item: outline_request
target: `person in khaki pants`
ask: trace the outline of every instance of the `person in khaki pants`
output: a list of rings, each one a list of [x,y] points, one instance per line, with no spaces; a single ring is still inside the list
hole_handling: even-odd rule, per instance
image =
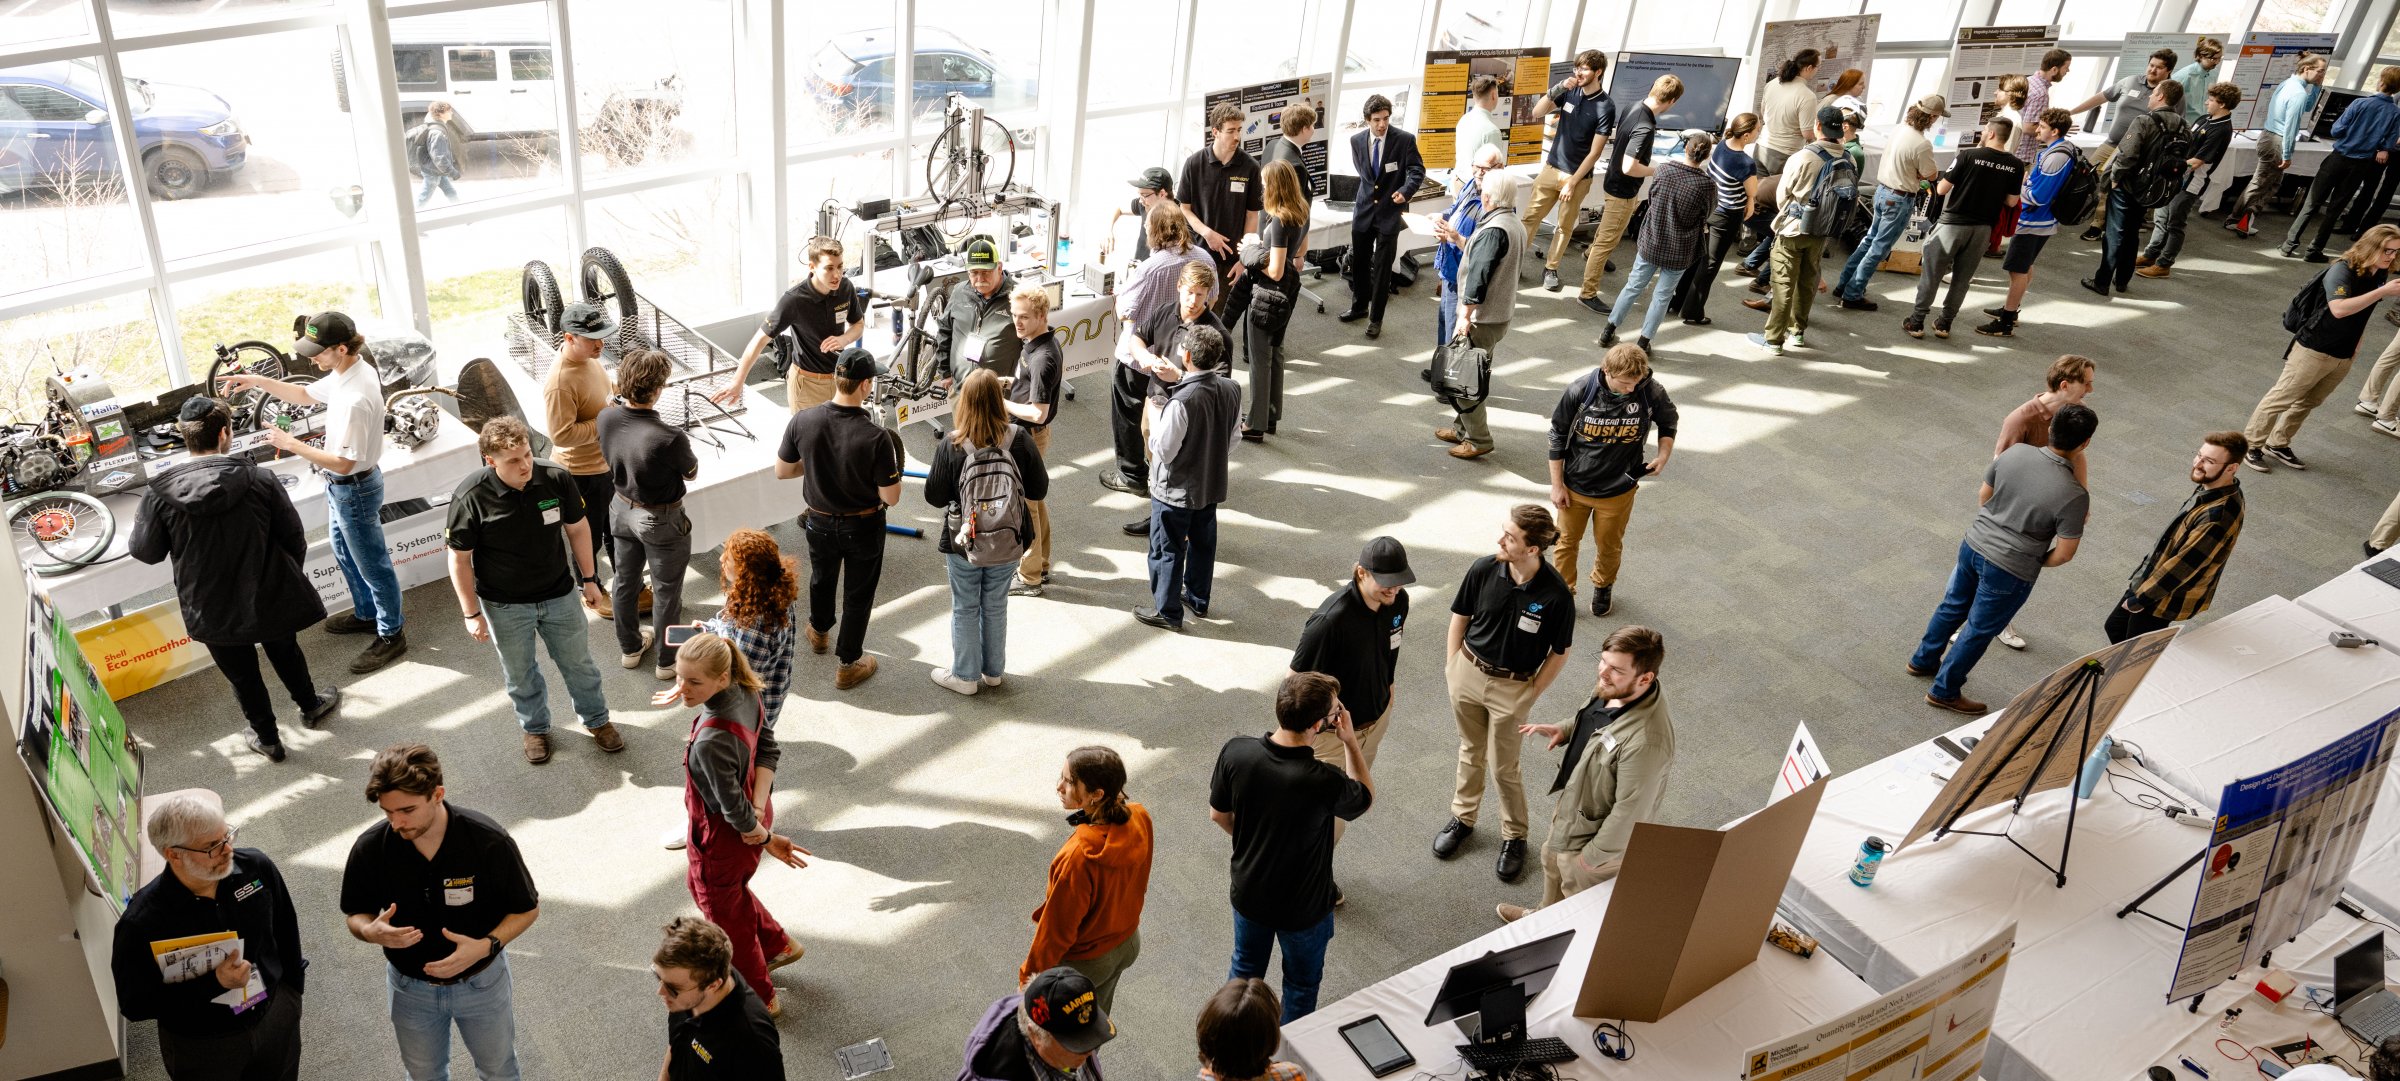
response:
[[[788,332],[798,354],[788,357],[786,404],[794,414],[833,400],[835,359],[864,335],[868,295],[845,275],[842,242],[827,236],[810,239],[802,256],[809,273],[785,292],[747,344],[731,379],[709,397],[727,407],[738,403],[754,362],[776,337]]]
[[[1613,608],[1613,589],[1620,566],[1624,535],[1641,480],[1660,475],[1672,454],[1680,416],[1665,389],[1652,378],[1644,349],[1633,343],[1619,343],[1607,352],[1599,369],[1574,382],[1562,394],[1551,416],[1549,450],[1550,499],[1561,515],[1561,528],[1551,560],[1572,591],[1579,546],[1588,526],[1594,545],[1591,609],[1596,616],[1606,616]],[[1643,452],[1653,426],[1658,434],[1658,457],[1645,463]]]
[[[1524,725],[1533,706],[1561,670],[1572,643],[1575,616],[1572,592],[1541,556],[1557,535],[1549,511],[1538,503],[1514,506],[1497,542],[1497,553],[1479,558],[1465,574],[1453,602],[1446,649],[1446,678],[1461,741],[1452,816],[1432,842],[1437,858],[1455,857],[1475,827],[1485,789],[1487,768],[1500,789],[1502,840],[1495,871],[1501,882],[1514,882],[1523,873],[1530,819],[1518,765]]]
[[[2378,225],[2368,230],[2303,290],[2322,288],[2323,304],[2295,332],[2278,379],[2257,404],[2242,432],[2251,444],[2243,463],[2257,472],[2272,472],[2272,463],[2303,471],[2307,466],[2291,448],[2290,442],[2311,412],[2331,395],[2350,371],[2358,345],[2375,306],[2384,298],[2400,294],[2400,281],[2391,277],[2392,262],[2400,255],[2400,227]]]
[[[2400,495],[2397,495],[2382,515],[2369,539],[2362,544],[2366,558],[2372,558],[2400,543]]]
[[[1602,86],[1607,63],[1605,54],[1596,49],[1579,52],[1570,78],[1546,92],[1536,103],[1532,113],[1536,120],[1556,113],[1555,132],[1542,167],[1535,180],[1533,195],[1523,220],[1528,231],[1537,232],[1554,206],[1560,207],[1559,220],[1546,253],[1542,288],[1555,293],[1562,288],[1558,272],[1566,247],[1574,233],[1577,214],[1591,184],[1592,174],[1615,127],[1614,107]]]
[[[1567,748],[1551,791],[1559,796],[1542,853],[1545,908],[1618,874],[1635,822],[1655,816],[1675,753],[1675,733],[1656,674],[1663,659],[1663,637],[1653,629],[1631,624],[1612,633],[1602,644],[1595,689],[1571,725],[1528,724],[1523,732],[1548,738],[1550,749]],[[1495,908],[1503,922],[1514,922],[1533,910],[1503,902]]]
[[[1036,451],[1047,459],[1051,428],[1062,395],[1064,358],[1049,322],[1049,293],[1038,284],[1019,288],[1010,296],[1011,315],[1015,331],[1023,343],[1014,374],[1002,380],[1006,395],[1005,407],[1012,420],[1028,429]],[[1052,535],[1045,500],[1028,501],[1032,535],[1019,566],[1018,576],[1009,589],[1010,596],[1040,596],[1051,566]]]

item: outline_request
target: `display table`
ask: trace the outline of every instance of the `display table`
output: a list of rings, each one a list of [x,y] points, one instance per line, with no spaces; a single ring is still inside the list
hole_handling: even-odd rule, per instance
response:
[[[2386,558],[2400,559],[2400,555],[2386,554],[2372,557],[2296,599],[2303,607],[2378,641],[2384,650],[2400,653],[2400,591],[2358,568]]]
[[[1371,1076],[1338,1034],[1341,1025],[1377,1013],[1418,1061],[1411,1071],[1394,1077],[1425,1075],[1456,1078],[1464,1071],[1455,1047],[1464,1037],[1449,1021],[1430,1028],[1421,1023],[1449,968],[1462,961],[1571,929],[1577,932],[1550,987],[1526,1006],[1529,1035],[1559,1037],[1580,1054],[1575,1062],[1557,1064],[1560,1078],[1738,1078],[1743,1050],[1792,1034],[1856,1008],[1875,997],[1859,979],[1823,953],[1806,960],[1761,943],[1758,960],[1655,1023],[1625,1025],[1638,1053],[1630,1064],[1601,1059],[1595,1052],[1591,1032],[1598,1019],[1578,1019],[1571,1014],[1613,886],[1607,882],[1443,953],[1331,1004],[1284,1028],[1285,1057],[1302,1064],[1312,1081],[1367,1081]]]
[[[2105,785],[2079,807],[2066,886],[2056,887],[2051,873],[2001,838],[1957,834],[1919,843],[1886,859],[1872,888],[1854,887],[1847,874],[1864,838],[1873,835],[1897,843],[1942,787],[1932,773],[1956,763],[1929,742],[1832,779],[1784,893],[1785,911],[1880,994],[1948,961],[2013,921],[2017,939],[1983,1072],[1992,1081],[2078,1081],[2139,1077],[2151,1064],[2176,1069],[2175,1056],[2186,1053],[2209,1069],[2236,1067],[2212,1050],[2218,1034],[2253,1042],[2294,1038],[2305,1030],[2346,1049],[2329,1017],[2251,1001],[2233,1032],[2219,1033],[2220,1012],[2241,998],[2230,989],[2208,993],[2198,1014],[2164,1002],[2183,934],[2140,915],[2118,920],[2114,913],[2207,842],[2207,834],[2120,799]],[[1963,818],[1964,829],[2010,830],[2016,840],[2054,860],[2059,850],[2070,792],[2060,790],[2035,795],[2010,828],[2005,804]],[[2313,964],[2324,982],[2332,954],[2370,928],[2338,913],[2311,928],[2275,957],[2284,966]],[[2179,923],[2191,906],[2197,873],[2191,871],[2151,899],[2148,910]],[[1982,732],[1988,717],[1951,731],[1951,738]],[[2118,762],[2118,771],[2140,774],[2130,763]],[[2248,1076],[2246,1062],[2227,1077]]]

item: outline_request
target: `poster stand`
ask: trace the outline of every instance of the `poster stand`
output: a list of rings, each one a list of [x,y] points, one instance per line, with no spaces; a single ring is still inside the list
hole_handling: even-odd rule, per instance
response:
[[[2179,879],[2208,855],[2210,848],[2204,847],[2180,863],[2176,867],[2114,914],[2119,919],[2138,913],[2178,932],[2188,933],[2188,925],[2174,922],[2139,907]],[[2204,996],[2205,992],[2190,996],[2187,1012],[2196,1014]]]
[[[2014,797],[2010,816],[2013,821],[2059,751],[2069,725],[2081,720],[2075,762],[2080,762],[2090,754],[2097,691],[2107,671],[2099,660],[2086,660],[2058,688],[2043,707],[2034,724],[2025,726],[2014,743],[2003,752],[2005,759],[2017,756],[2053,716],[2066,720],[2052,729],[2040,760]],[[2055,867],[2006,831],[1965,830],[1956,826],[1997,775],[1987,772],[1935,832],[1935,840],[1951,832],[2002,837],[2055,875],[2056,885],[2062,889],[2067,879],[2065,871],[2075,825],[2076,801],[2070,797],[2065,834],[2062,838],[2060,856]]]

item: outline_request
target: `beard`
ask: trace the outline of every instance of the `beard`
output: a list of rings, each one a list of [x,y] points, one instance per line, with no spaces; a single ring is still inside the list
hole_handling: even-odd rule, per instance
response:
[[[233,870],[233,861],[228,857],[222,867],[215,869],[199,868],[187,869],[186,873],[196,880],[208,882],[220,881],[230,876]]]

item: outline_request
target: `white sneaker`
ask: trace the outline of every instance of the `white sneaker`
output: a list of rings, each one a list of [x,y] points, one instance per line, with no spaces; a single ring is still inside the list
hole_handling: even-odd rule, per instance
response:
[[[2359,415],[2372,418],[2377,416],[2376,406],[2364,401],[2354,403],[2354,412]]]
[[[1998,637],[1998,641],[2009,648],[2016,650],[2025,650],[2028,646],[2028,641],[2011,626],[2005,627]]]
[[[1787,348],[1806,348],[1807,344],[1803,332],[1795,331],[1787,337],[1785,344]]]
[[[677,679],[675,669],[670,663],[669,665],[655,665],[654,672],[656,679],[666,682],[673,682]]]
[[[621,655],[621,666],[628,670],[636,669],[641,666],[642,660],[652,644],[654,632],[650,629],[645,628],[640,631],[640,647],[635,651]],[[672,678],[670,676],[660,678]]]
[[[2376,430],[2388,436],[2400,438],[2400,426],[2391,421],[2378,419],[2370,425]]]
[[[1002,676],[982,676],[980,681],[983,686],[996,688],[1001,686],[1003,682]]]
[[[662,847],[668,850],[683,850],[687,845],[687,832],[685,827],[680,826],[671,830],[661,838]]]
[[[936,684],[961,695],[973,696],[982,688],[978,681],[959,679],[949,669],[936,669],[931,672],[931,679]]]

